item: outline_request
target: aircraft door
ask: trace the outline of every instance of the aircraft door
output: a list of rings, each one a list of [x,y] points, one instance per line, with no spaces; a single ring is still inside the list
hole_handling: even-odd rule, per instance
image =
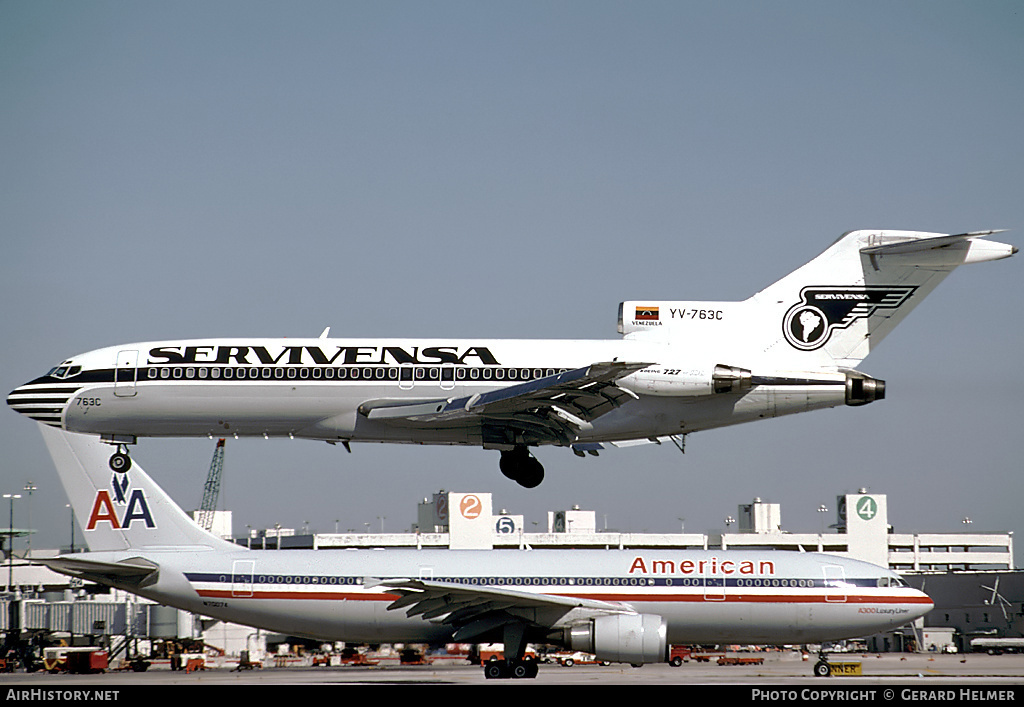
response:
[[[120,397],[132,397],[136,395],[137,366],[139,352],[135,350],[125,350],[118,352],[114,375],[114,395]]]
[[[725,581],[723,577],[717,577],[705,576],[704,581],[704,597],[705,601],[725,601]]]
[[[825,598],[826,602],[835,603],[845,603],[847,600],[847,587],[845,579],[845,570],[842,566],[834,565],[824,565],[822,568],[824,576],[825,589],[826,593]]]
[[[254,570],[255,560],[236,560],[233,562],[232,577],[232,586],[231,588],[232,596],[241,598],[253,596]]]

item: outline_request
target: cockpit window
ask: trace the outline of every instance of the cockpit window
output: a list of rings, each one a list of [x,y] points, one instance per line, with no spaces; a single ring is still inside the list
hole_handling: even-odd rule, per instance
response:
[[[51,369],[47,375],[54,378],[65,379],[73,377],[79,374],[82,369],[80,365],[68,365],[65,363]]]
[[[877,587],[903,587],[907,586],[904,581],[896,577],[880,577],[877,581]]]

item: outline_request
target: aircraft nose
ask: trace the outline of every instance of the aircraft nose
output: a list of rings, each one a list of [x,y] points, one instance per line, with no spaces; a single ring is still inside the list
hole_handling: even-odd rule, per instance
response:
[[[16,388],[9,393],[6,400],[8,406],[17,412],[37,421],[56,427],[61,427],[61,416],[64,406],[75,391],[33,382],[25,384]]]
[[[918,589],[914,596],[914,608],[910,611],[914,620],[925,615],[934,608],[934,601],[928,595]]]

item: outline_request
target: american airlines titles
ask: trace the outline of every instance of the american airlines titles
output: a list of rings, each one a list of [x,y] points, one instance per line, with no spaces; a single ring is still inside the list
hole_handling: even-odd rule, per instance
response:
[[[666,559],[660,560],[646,560],[641,557],[635,557],[628,571],[629,575],[640,574],[647,575],[670,574],[731,575],[735,574],[746,575],[775,575],[774,561],[744,561],[722,560],[712,555],[708,559],[675,561]]]
[[[274,351],[262,345],[240,346],[225,346],[202,345],[198,346],[164,346],[149,350],[148,364],[174,364],[285,365],[392,364],[442,364],[499,366],[499,362],[487,347],[477,346],[462,348],[456,346],[404,347],[394,346],[337,346],[326,351],[322,347],[305,345],[284,346]]]

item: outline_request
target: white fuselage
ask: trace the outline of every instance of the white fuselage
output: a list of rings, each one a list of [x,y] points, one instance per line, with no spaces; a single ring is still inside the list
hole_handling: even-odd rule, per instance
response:
[[[668,643],[805,643],[867,635],[900,626],[926,613],[933,605],[926,595],[903,584],[891,571],[855,560],[812,553],[662,550],[652,551],[614,550],[555,551],[371,550],[158,552],[137,549],[131,552],[89,553],[85,556],[106,561],[142,556],[160,565],[160,579],[153,587],[132,590],[156,601],[217,618],[320,639],[359,642],[450,642],[453,627],[387,607],[399,596],[373,584],[374,580],[401,577],[432,579],[480,589],[488,587],[610,602],[666,619]],[[554,628],[574,622],[571,608],[549,609],[542,622]]]
[[[833,370],[795,375],[746,361],[739,362],[763,377],[785,377],[785,382],[762,383],[740,392],[719,395],[701,386],[717,364],[734,364],[722,350],[642,340],[471,340],[216,339],[141,343],[108,348],[76,356],[47,375],[12,391],[7,402],[16,410],[47,424],[70,431],[113,436],[289,436],[328,440],[481,445],[481,426],[381,422],[359,412],[367,401],[379,403],[460,398],[520,384],[601,361],[649,362],[653,366],[618,382],[635,396],[620,407],[581,427],[576,442],[601,442],[659,437],[845,404],[847,377]]]

